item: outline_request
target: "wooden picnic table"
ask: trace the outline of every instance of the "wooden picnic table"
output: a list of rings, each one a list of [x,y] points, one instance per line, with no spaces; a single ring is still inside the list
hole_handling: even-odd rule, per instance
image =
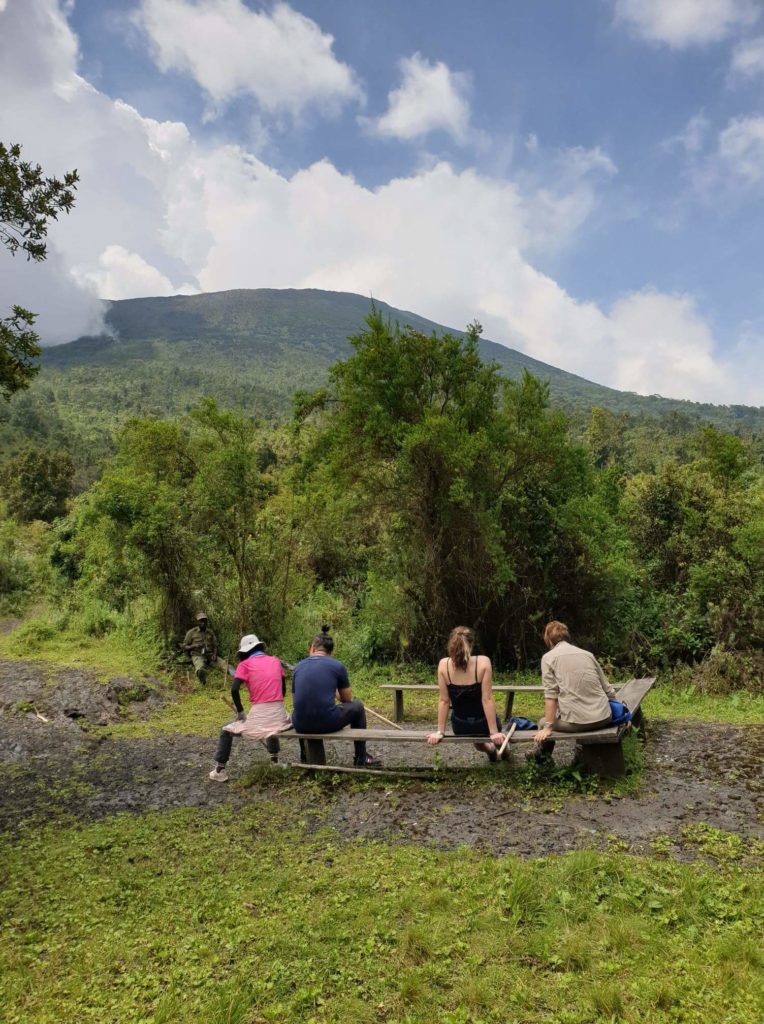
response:
[[[381,684],[380,689],[393,691],[394,697],[393,717],[396,722],[401,722],[404,718],[404,693],[410,691],[438,691],[438,684]],[[529,685],[512,685],[498,684],[493,686],[494,693],[506,693],[504,713],[504,720],[507,721],[512,715],[515,693],[522,692],[543,692],[543,686],[539,684]],[[614,688],[618,690],[621,686],[617,683]]]

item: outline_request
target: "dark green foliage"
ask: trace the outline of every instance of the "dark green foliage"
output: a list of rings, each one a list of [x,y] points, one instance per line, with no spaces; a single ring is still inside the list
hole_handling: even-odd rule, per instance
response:
[[[280,293],[235,293],[235,323],[226,325],[230,296],[198,296],[189,308],[167,299],[133,307],[155,317],[168,301],[167,337],[153,343],[154,360],[144,366],[137,337],[93,349],[104,376],[69,367],[66,380],[93,407],[56,405],[63,377],[50,376],[6,411],[0,435],[23,430],[47,447],[88,437],[89,463],[78,465],[77,486],[84,491],[69,517],[51,530],[50,555],[54,594],[85,630],[106,630],[137,607],[153,638],[160,626],[167,640],[180,637],[195,606],[207,606],[226,652],[241,633],[255,630],[289,659],[297,658],[321,622],[330,621],[345,658],[354,663],[436,658],[454,624],[471,624],[500,669],[537,665],[544,621],[554,616],[569,623],[576,639],[616,665],[642,672],[666,665],[704,663],[696,676],[709,691],[736,688],[755,676],[764,640],[764,481],[760,438],[734,435],[675,411],[660,420],[597,406],[583,418],[550,405],[554,386],[526,373],[507,381],[497,363],[485,363],[478,325],[453,336],[399,326],[378,306],[351,339],[350,356],[317,373],[308,352],[321,350],[330,362],[331,312],[339,304],[355,316],[355,297],[296,292],[306,341],[289,375],[275,385],[267,348],[282,308]],[[129,417],[138,390],[150,413],[154,397],[189,406],[174,422],[156,414]],[[99,403],[110,403],[125,423],[115,441],[99,442]],[[196,349],[174,333],[197,330],[225,369],[217,378]],[[259,360],[246,359],[258,313],[265,321]],[[194,389],[207,379],[224,399],[191,404]],[[278,405],[294,393],[292,423],[278,426]],[[130,387],[120,384],[120,344],[130,367]],[[234,410],[248,393],[258,420]],[[188,325],[174,315],[183,307],[199,318]]]
[[[29,446],[6,462],[0,477],[0,486],[10,513],[22,522],[41,520],[49,522],[65,513],[67,500],[71,494],[74,468],[70,454],[63,450],[47,450],[37,447]]]
[[[76,170],[66,173],[63,180],[44,176],[40,165],[34,165],[21,159],[21,148],[17,143],[8,147],[0,142],[0,243],[13,255],[23,251],[28,258],[40,262],[46,258],[48,221],[57,219],[59,212],[69,212],[73,206],[78,177]],[[15,304],[11,315],[0,320],[0,394],[6,398],[27,387],[39,369],[35,362],[40,353],[38,337],[33,328],[35,315]]]
[[[41,352],[38,336],[33,328],[36,315],[20,306],[14,305],[10,316],[0,319],[0,395],[7,399],[17,391],[25,389],[39,369],[35,362]]]

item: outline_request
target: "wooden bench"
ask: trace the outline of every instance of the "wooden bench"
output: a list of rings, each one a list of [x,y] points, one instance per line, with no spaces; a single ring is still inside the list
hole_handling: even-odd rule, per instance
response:
[[[625,724],[587,732],[575,733],[553,732],[550,738],[556,741],[570,741],[580,744],[582,748],[584,765],[586,769],[600,776],[614,778],[622,776],[625,772],[622,741],[631,724]],[[346,727],[336,732],[317,734],[299,733],[292,729],[279,733],[281,739],[298,739],[303,741],[306,763],[321,766],[326,765],[324,741],[346,741],[415,742],[424,743],[431,730],[424,731],[383,729],[358,729]],[[655,682],[654,678],[631,680],[620,687],[619,698],[630,708],[635,725],[641,722],[640,704]],[[515,731],[510,744],[534,741],[536,730]],[[447,734],[441,742],[452,743],[473,743],[480,738]],[[518,687],[514,689],[540,689],[540,687]]]
[[[394,691],[394,705],[393,716],[396,723],[404,720],[404,693],[408,691],[438,691],[438,684],[382,684],[379,689]],[[508,720],[512,715],[515,692],[534,692],[543,693],[543,685],[493,685],[493,693],[506,693],[504,713],[504,719]],[[620,687],[617,683],[614,687],[617,691]]]

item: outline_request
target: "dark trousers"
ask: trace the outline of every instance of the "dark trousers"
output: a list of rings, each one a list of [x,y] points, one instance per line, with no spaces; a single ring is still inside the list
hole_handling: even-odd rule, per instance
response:
[[[227,763],[231,754],[234,738],[234,734],[224,730],[221,730],[215,755],[215,759],[217,763],[223,765]],[[280,750],[280,743],[278,737],[272,736],[265,739],[265,746],[270,755],[277,755]]]
[[[349,725],[354,728],[367,729],[366,713],[363,703],[360,699],[354,699],[350,701],[337,704],[331,719],[317,720],[307,719],[298,716],[296,721],[293,713],[293,723],[296,731],[307,733],[325,733],[336,732]],[[354,741],[355,759],[363,759],[366,755],[366,741]]]

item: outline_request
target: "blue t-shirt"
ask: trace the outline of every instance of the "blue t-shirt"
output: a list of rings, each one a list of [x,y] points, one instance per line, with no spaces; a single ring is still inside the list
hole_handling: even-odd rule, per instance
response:
[[[331,656],[313,655],[302,660],[294,668],[292,676],[293,709],[292,720],[297,731],[329,731],[338,712],[336,701],[337,691],[350,686],[347,670],[341,662]]]

